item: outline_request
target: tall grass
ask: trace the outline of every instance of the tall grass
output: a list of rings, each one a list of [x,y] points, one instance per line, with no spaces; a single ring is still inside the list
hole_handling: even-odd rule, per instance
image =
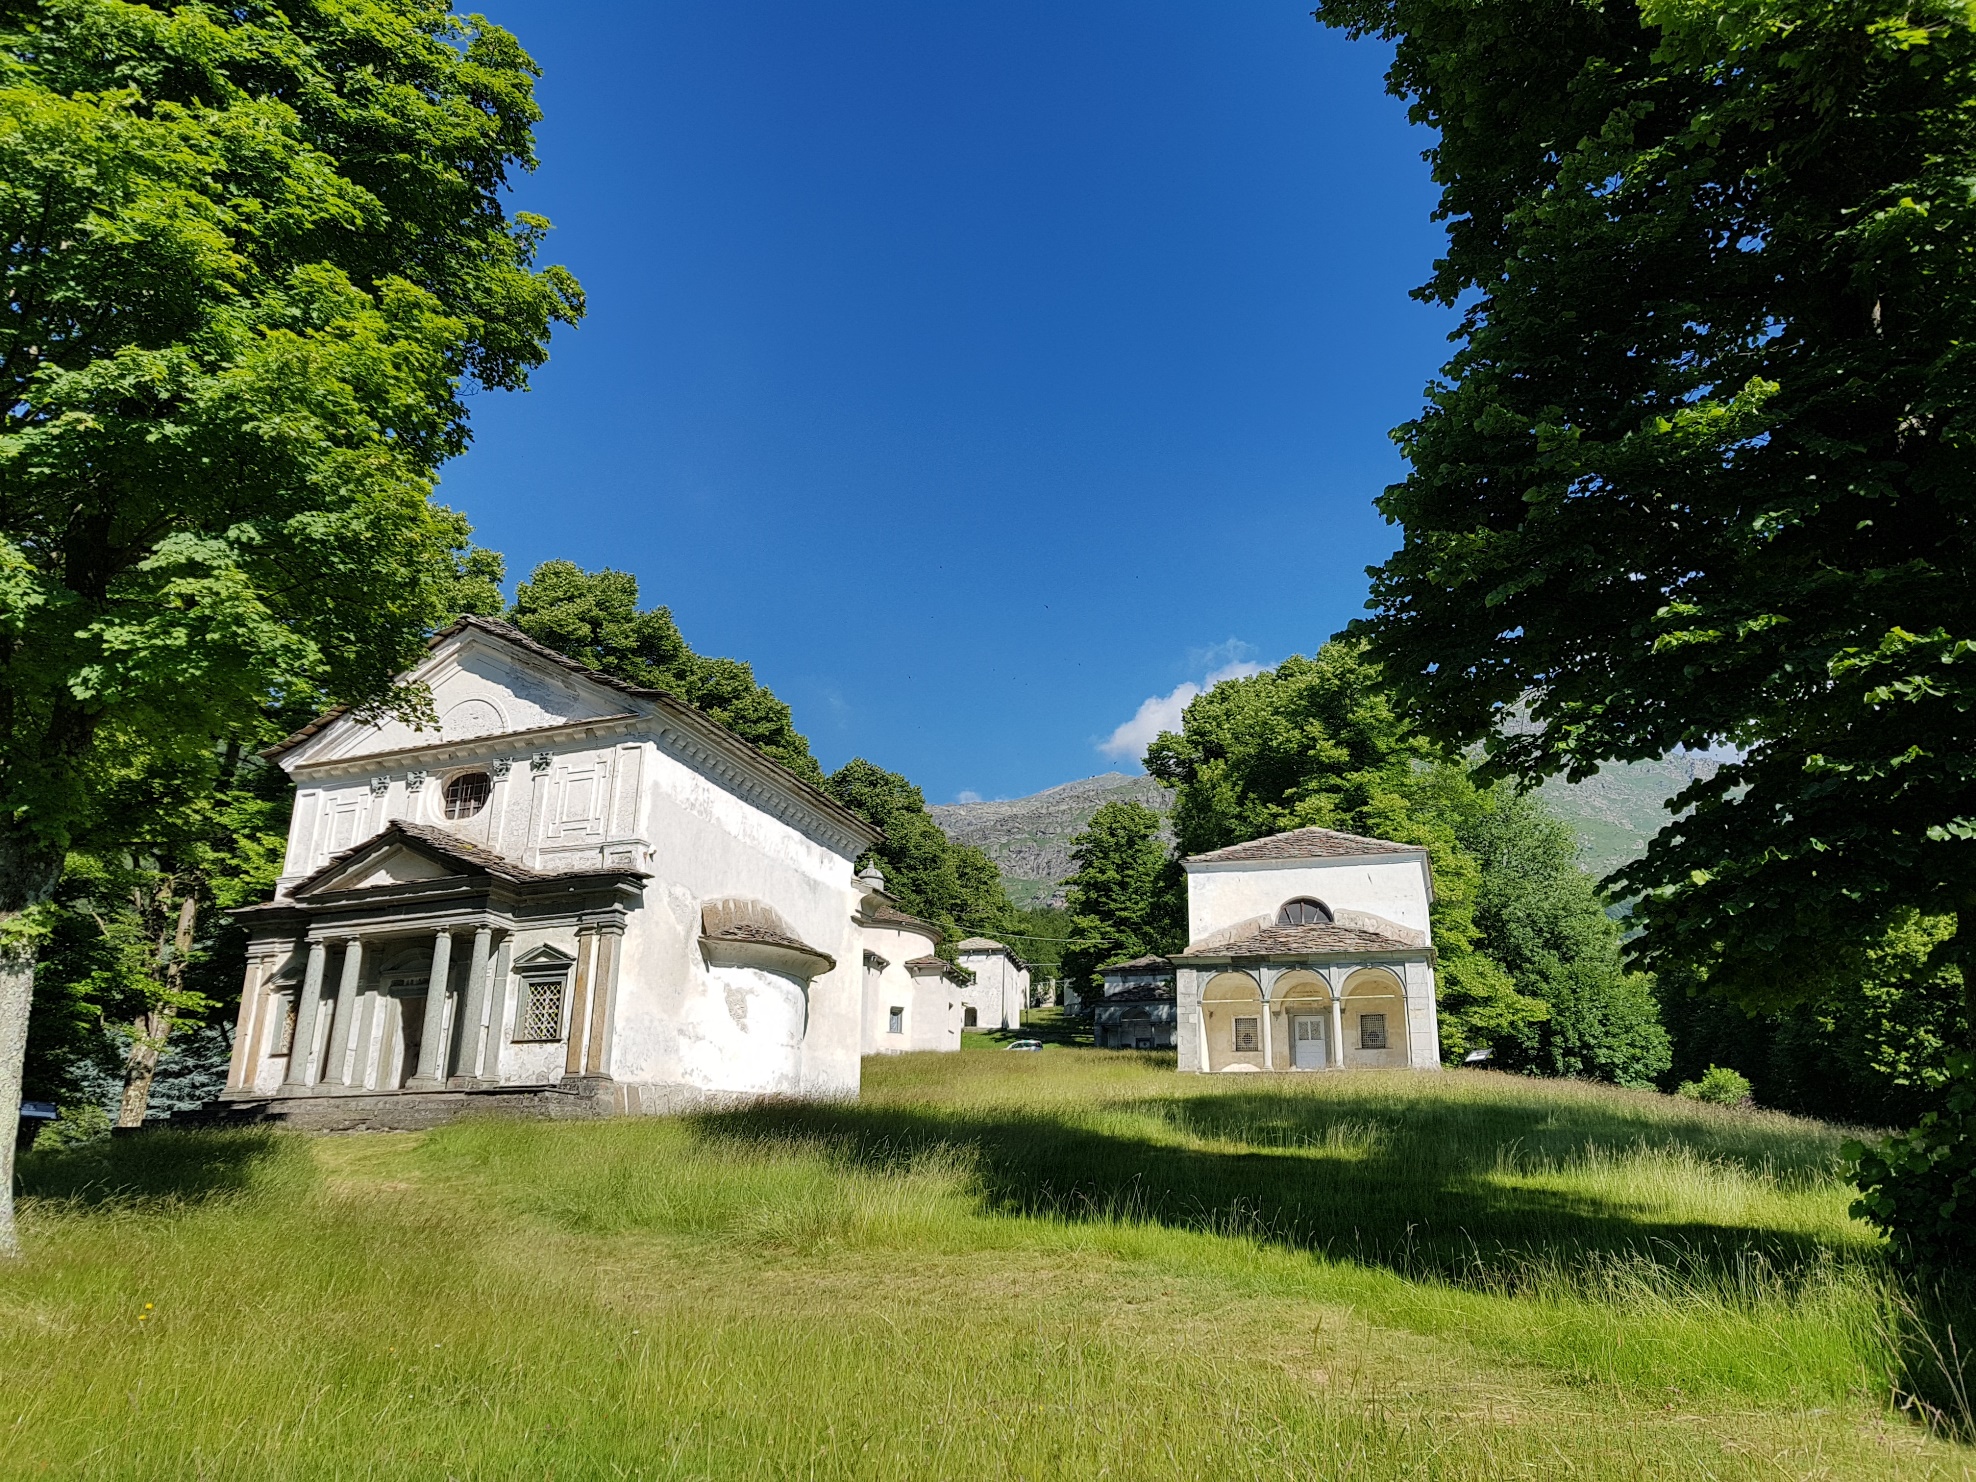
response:
[[[1175,1078],[1156,1058],[1053,1049],[1037,1057],[981,1052],[872,1061],[858,1106],[767,1106],[697,1118],[593,1124],[465,1123],[418,1137],[153,1136],[25,1163],[27,1260],[0,1274],[0,1474],[92,1477],[1709,1477],[1968,1476],[1968,1456],[1895,1408],[1898,1350],[1876,1248],[1846,1217],[1832,1128],[1643,1096],[1484,1077],[1337,1076],[1225,1084]]]

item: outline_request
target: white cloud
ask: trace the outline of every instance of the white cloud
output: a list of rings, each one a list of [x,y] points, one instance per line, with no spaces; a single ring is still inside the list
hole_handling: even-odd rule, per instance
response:
[[[1262,672],[1264,666],[1255,662],[1244,660],[1228,663],[1206,675],[1206,689],[1227,680],[1245,678]]]
[[[1098,750],[1113,759],[1139,761],[1148,746],[1162,730],[1178,730],[1186,704],[1201,693],[1201,686],[1189,681],[1182,683],[1167,695],[1150,697],[1143,701],[1131,719],[1117,727],[1108,739],[1098,744]]]
[[[1116,728],[1109,738],[1097,744],[1099,752],[1116,760],[1140,761],[1147,747],[1163,730],[1179,731],[1185,706],[1206,689],[1226,680],[1244,678],[1260,672],[1263,666],[1237,654],[1254,651],[1235,639],[1193,655],[1201,661],[1225,660],[1205,675],[1204,685],[1186,680],[1165,696],[1152,696],[1143,701],[1132,718]]]
[[[955,802],[961,804],[971,804],[983,801],[982,795],[972,790],[963,790],[956,795]]]

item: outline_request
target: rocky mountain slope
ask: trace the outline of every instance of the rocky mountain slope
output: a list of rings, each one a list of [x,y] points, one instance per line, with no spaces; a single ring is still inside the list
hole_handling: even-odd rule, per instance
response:
[[[999,865],[1011,895],[1019,904],[1061,903],[1060,883],[1071,873],[1070,842],[1103,803],[1114,800],[1140,801],[1164,813],[1172,797],[1146,776],[1112,772],[1067,783],[1025,798],[933,806],[929,811],[945,832],[956,841],[981,847]],[[1578,833],[1584,866],[1600,877],[1643,852],[1646,842],[1669,818],[1661,804],[1695,779],[1713,775],[1718,763],[1706,756],[1686,755],[1610,767],[1580,784],[1552,780],[1539,794]]]
[[[1146,776],[1112,772],[1064,784],[1020,799],[934,806],[928,810],[943,830],[957,842],[981,847],[999,865],[1011,897],[1020,905],[1061,903],[1059,885],[1073,870],[1070,853],[1072,837],[1084,829],[1100,805],[1110,801],[1138,801],[1165,813],[1171,804],[1171,795]]]

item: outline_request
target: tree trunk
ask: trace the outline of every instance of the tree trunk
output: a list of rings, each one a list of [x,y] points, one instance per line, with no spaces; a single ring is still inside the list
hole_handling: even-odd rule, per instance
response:
[[[186,961],[192,946],[198,906],[196,894],[188,894],[180,901],[170,953],[162,968],[165,1004],[151,1008],[132,1022],[133,1042],[125,1061],[123,1093],[116,1125],[123,1128],[142,1127],[146,1116],[158,1060],[174,1026],[176,997],[182,990]]]
[[[38,842],[17,825],[0,825],[0,1258],[19,1255],[14,1215],[14,1166],[29,1011],[32,1002],[36,956],[36,934],[31,913],[51,896],[60,877],[61,855],[35,847]]]
[[[14,1168],[29,1010],[32,1000],[35,959],[32,947],[22,942],[12,950],[0,950],[0,1258],[18,1256],[19,1248],[15,1226],[13,1200]],[[0,914],[0,931],[20,925],[20,912]]]
[[[174,1016],[169,1008],[158,1008],[141,1015],[132,1022],[133,1042],[125,1060],[123,1090],[116,1126],[123,1128],[141,1127],[145,1119],[159,1056],[171,1031]]]

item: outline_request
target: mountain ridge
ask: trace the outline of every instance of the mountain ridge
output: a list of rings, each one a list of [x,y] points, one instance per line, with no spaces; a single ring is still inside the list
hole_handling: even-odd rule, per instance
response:
[[[1062,882],[1072,873],[1071,840],[1106,801],[1139,801],[1164,814],[1171,809],[1172,796],[1149,776],[1114,771],[1074,780],[1022,798],[935,805],[928,812],[953,841],[982,848],[1000,867],[1011,898],[1021,905],[1062,904]],[[1663,803],[1692,782],[1712,776],[1721,763],[1702,754],[1679,754],[1659,760],[1611,765],[1578,784],[1554,777],[1538,788],[1538,796],[1577,833],[1581,865],[1601,878],[1644,852],[1648,840],[1671,819]]]

